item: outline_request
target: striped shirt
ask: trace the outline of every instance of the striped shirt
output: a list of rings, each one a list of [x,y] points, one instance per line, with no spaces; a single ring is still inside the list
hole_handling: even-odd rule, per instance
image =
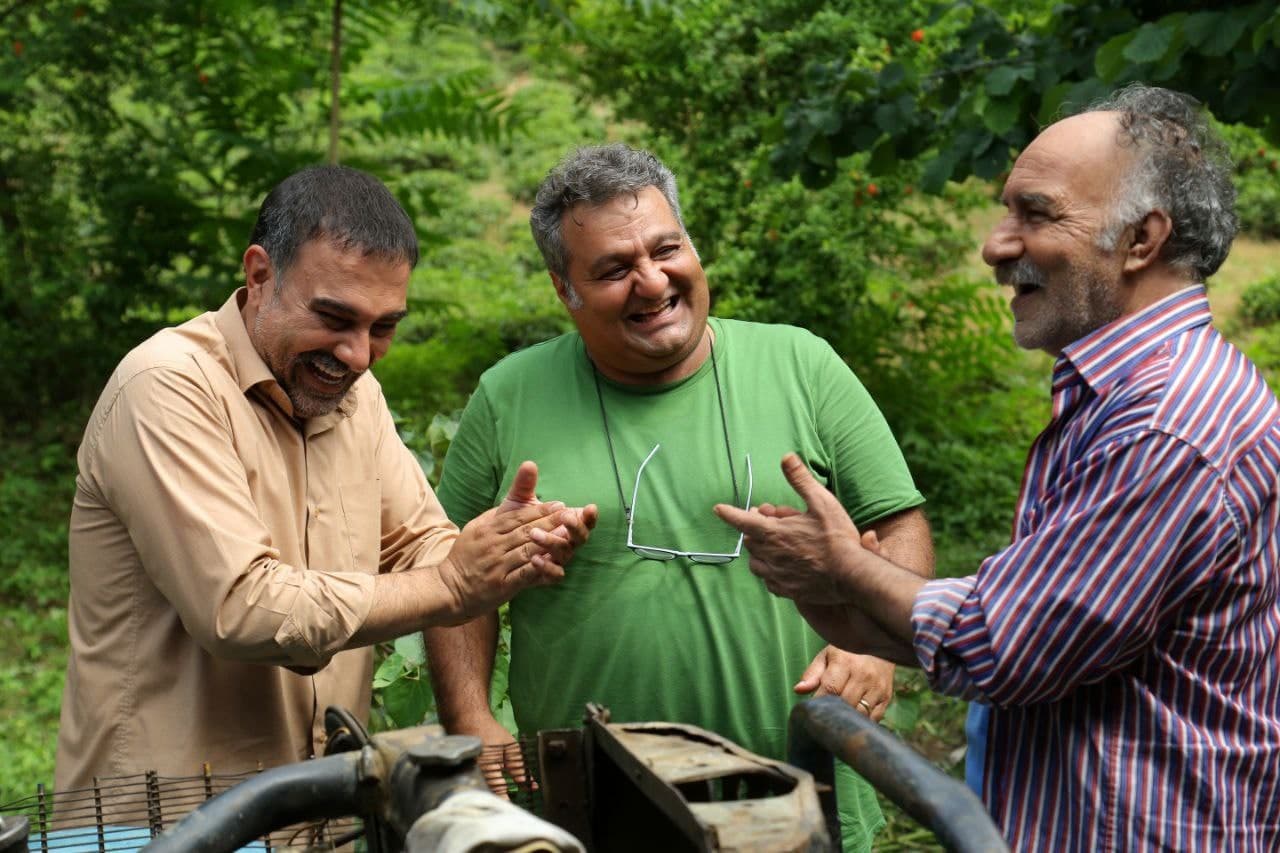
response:
[[[929,582],[916,599],[913,614],[916,653],[935,690],[991,705],[984,764],[982,798],[1016,851],[1149,850],[1280,851],[1280,618],[1277,527],[1280,522],[1280,408],[1255,367],[1213,329],[1203,287],[1191,287],[1092,333],[1066,348],[1054,367],[1052,420],[1030,449],[1011,546],[984,561],[975,576]]]

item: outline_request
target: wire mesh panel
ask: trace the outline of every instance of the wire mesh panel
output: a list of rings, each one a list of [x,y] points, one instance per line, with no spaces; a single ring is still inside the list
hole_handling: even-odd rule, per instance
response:
[[[41,784],[32,797],[0,805],[0,815],[26,817],[29,825],[28,849],[45,853],[122,853],[139,849],[205,801],[253,775],[254,771],[237,774],[212,774],[207,767],[201,776],[165,777],[153,773],[96,779],[93,787],[49,793]],[[252,846],[255,850],[332,849],[355,839],[363,830],[356,818],[297,824],[264,837]]]

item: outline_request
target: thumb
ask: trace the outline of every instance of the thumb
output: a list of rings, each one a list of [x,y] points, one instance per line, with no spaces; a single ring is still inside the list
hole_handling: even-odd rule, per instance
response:
[[[794,687],[794,691],[801,694],[813,692],[820,684],[822,675],[826,667],[826,650],[824,649],[817,655],[802,674],[800,679]]]
[[[811,472],[797,454],[789,453],[782,459],[782,469],[785,477],[796,492],[804,501],[809,511],[814,511],[825,505],[828,500],[833,498],[824,486],[814,478]]]
[[[538,474],[536,463],[526,460],[519,466],[506,496],[500,507],[500,511],[506,511],[533,504],[537,502],[536,489]]]

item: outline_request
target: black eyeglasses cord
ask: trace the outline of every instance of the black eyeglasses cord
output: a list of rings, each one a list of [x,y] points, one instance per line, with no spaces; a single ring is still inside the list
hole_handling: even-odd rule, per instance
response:
[[[599,372],[588,354],[587,359],[591,367],[612,467],[619,496],[628,524],[631,519],[631,507],[626,501],[616,457],[600,383]],[[726,450],[733,487],[735,507],[740,503],[739,490],[727,426],[727,419],[723,393],[718,374],[714,340],[710,343],[710,355],[713,375],[721,417]]]

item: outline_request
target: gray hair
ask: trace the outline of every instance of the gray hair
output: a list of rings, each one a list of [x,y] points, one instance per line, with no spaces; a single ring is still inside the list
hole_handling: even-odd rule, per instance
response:
[[[314,239],[324,238],[343,251],[359,251],[365,256],[392,263],[406,262],[411,269],[418,263],[419,252],[415,229],[410,218],[388,189],[377,178],[358,170],[338,165],[322,165],[308,167],[286,178],[273,188],[263,201],[249,243],[262,246],[270,258],[276,274],[276,293],[281,290],[284,276],[302,245]]]
[[[562,223],[565,213],[580,203],[599,205],[624,195],[634,195],[651,186],[657,188],[666,200],[680,228],[684,230],[675,178],[671,171],[652,154],[620,143],[598,146],[580,147],[561,160],[547,175],[539,186],[530,215],[531,232],[548,269],[564,283],[571,306],[580,308],[580,302],[568,278],[569,255],[563,239]]]
[[[1236,192],[1231,179],[1232,165],[1226,145],[1194,98],[1170,90],[1133,83],[1088,108],[1086,112],[1111,111],[1120,113],[1120,144],[1135,147],[1135,160],[1119,189],[1097,243],[1105,250],[1113,250],[1124,229],[1142,220],[1153,209],[1165,210],[1172,221],[1172,232],[1162,251],[1162,258],[1168,265],[1191,272],[1201,283],[1216,272],[1228,254],[1239,224],[1234,210]]]

